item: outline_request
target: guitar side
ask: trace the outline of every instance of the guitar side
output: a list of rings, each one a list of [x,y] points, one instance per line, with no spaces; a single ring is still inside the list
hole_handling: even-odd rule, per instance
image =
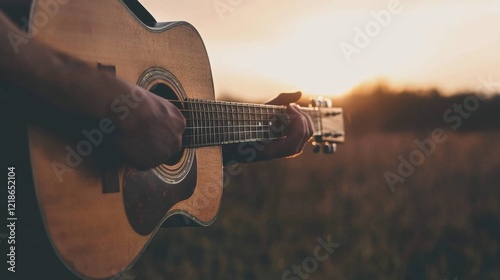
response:
[[[123,164],[113,171],[105,170],[94,152],[84,156],[79,164],[68,163],[68,148],[78,151],[79,143],[87,139],[81,134],[77,137],[32,125],[28,128],[31,159],[36,191],[45,226],[53,246],[63,263],[81,278],[106,279],[131,266],[165,220],[175,214],[181,214],[201,225],[210,225],[216,217],[222,193],[222,156],[220,147],[208,147],[185,150],[178,164],[168,167],[173,170],[182,169],[181,175],[169,180],[169,172],[162,169],[140,172]],[[56,49],[95,65],[113,66],[117,76],[134,83],[142,83],[148,89],[164,83],[180,98],[214,99],[213,83],[207,54],[203,42],[195,29],[187,23],[172,23],[151,28],[142,24],[121,1],[113,0],[87,0],[83,1],[71,1],[60,5],[58,13],[50,18],[45,26],[38,28],[32,24],[32,32],[37,39]],[[32,15],[45,12],[38,1],[34,1]],[[118,184],[110,191],[106,189],[108,175]]]

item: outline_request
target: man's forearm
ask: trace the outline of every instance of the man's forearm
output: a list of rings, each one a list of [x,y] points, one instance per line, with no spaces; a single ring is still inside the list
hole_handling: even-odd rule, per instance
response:
[[[81,117],[95,121],[109,119],[116,126],[109,138],[116,148],[132,165],[145,170],[166,162],[180,150],[185,124],[184,116],[173,104],[133,84],[109,74],[101,72],[95,67],[51,49],[33,38],[26,44],[20,45],[17,53],[10,44],[8,34],[24,35],[0,13],[0,83],[5,83],[25,100],[24,103],[35,106],[35,116],[50,112],[51,118],[43,124],[53,127],[58,125],[60,119],[64,120],[64,130],[68,125],[73,126],[73,120],[81,120]],[[122,111],[115,107],[120,103],[129,105],[133,109]],[[23,104],[16,104],[13,106],[22,106]]]
[[[7,83],[21,94],[25,95],[25,100],[39,102],[51,108],[94,119],[104,118],[110,115],[110,106],[113,101],[119,98],[120,94],[130,92],[130,85],[110,75],[99,72],[96,68],[52,49],[39,42],[34,37],[26,44],[20,45],[17,54],[9,41],[9,34],[15,34],[19,36],[25,35],[0,12],[0,73],[2,82]]]

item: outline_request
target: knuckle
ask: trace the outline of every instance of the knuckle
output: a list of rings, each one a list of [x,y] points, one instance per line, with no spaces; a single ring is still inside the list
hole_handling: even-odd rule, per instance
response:
[[[177,136],[172,140],[174,140],[172,144],[172,147],[175,152],[179,151],[182,147],[182,136],[181,134]]]

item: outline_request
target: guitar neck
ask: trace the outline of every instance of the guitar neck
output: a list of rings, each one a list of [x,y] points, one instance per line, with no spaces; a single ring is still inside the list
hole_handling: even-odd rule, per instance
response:
[[[186,130],[183,136],[183,146],[188,147],[199,147],[259,141],[266,141],[278,139],[284,137],[284,127],[290,122],[290,117],[287,112],[286,106],[282,106],[242,103],[206,100],[188,99],[183,102],[183,109],[181,109],[186,119],[187,123]],[[310,116],[313,121],[314,135],[321,135],[321,116],[320,111],[316,108],[301,108],[302,111]]]

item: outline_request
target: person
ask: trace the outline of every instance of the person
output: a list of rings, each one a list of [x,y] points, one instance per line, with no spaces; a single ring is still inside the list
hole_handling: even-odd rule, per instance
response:
[[[180,111],[171,103],[136,85],[90,66],[78,59],[52,49],[33,38],[16,51],[12,46],[9,36],[16,35],[23,36],[22,27],[29,13],[30,1],[24,0],[0,0],[0,104],[1,126],[4,131],[5,143],[1,145],[2,157],[2,168],[15,164],[20,175],[17,182],[18,188],[19,225],[17,230],[19,247],[18,276],[23,275],[33,276],[47,273],[68,279],[75,276],[62,267],[54,268],[57,259],[44,232],[42,220],[37,210],[37,201],[33,189],[27,148],[26,126],[30,123],[71,125],[81,120],[98,120],[109,117],[116,125],[116,129],[110,136],[119,153],[131,164],[142,170],[151,168],[167,161],[179,151],[186,122]],[[304,145],[312,135],[312,123],[310,118],[296,107],[290,104],[300,98],[300,93],[280,95],[268,104],[285,104],[291,119],[285,130],[286,138],[265,144],[265,149],[259,151],[253,161],[291,156],[300,153]],[[124,95],[130,96],[139,93],[143,99],[126,119],[121,119],[109,109],[112,101]],[[245,158],[237,152],[237,145],[223,145],[224,162],[248,162]],[[14,163],[7,161],[16,159]]]

